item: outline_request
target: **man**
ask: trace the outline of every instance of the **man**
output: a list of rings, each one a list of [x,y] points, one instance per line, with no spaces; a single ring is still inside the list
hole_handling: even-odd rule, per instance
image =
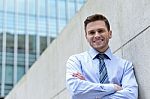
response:
[[[72,99],[137,99],[138,95],[138,87],[134,73],[134,71],[132,63],[128,61],[113,55],[109,47],[108,43],[112,36],[112,31],[110,30],[110,26],[108,21],[106,17],[102,15],[98,14],[96,14],[88,17],[87,18],[84,22],[85,30],[85,36],[87,40],[91,47],[88,51],[79,54],[73,55],[68,59],[66,66],[67,66],[66,73],[66,81],[68,90],[70,91],[72,95]]]

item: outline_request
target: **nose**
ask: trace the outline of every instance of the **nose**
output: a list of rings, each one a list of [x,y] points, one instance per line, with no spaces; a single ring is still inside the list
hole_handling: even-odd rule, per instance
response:
[[[100,34],[97,30],[95,33],[95,37],[100,37]]]

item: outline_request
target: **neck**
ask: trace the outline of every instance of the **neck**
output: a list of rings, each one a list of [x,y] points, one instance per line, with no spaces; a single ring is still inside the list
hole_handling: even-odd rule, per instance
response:
[[[96,49],[98,52],[103,53],[110,47],[108,46],[107,48],[101,49]]]

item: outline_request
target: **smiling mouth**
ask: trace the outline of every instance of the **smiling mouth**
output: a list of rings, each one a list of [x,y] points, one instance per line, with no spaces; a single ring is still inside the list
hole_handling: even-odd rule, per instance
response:
[[[94,43],[99,43],[104,41],[104,39],[99,39],[101,40],[95,40]]]

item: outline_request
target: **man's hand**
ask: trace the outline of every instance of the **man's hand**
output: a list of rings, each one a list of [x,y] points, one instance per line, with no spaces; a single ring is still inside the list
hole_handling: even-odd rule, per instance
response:
[[[78,73],[73,73],[72,76],[75,77],[76,77],[81,80],[85,80],[85,78],[81,73],[77,72]]]
[[[116,91],[119,91],[123,89],[122,87],[116,84],[114,84],[114,87]]]

